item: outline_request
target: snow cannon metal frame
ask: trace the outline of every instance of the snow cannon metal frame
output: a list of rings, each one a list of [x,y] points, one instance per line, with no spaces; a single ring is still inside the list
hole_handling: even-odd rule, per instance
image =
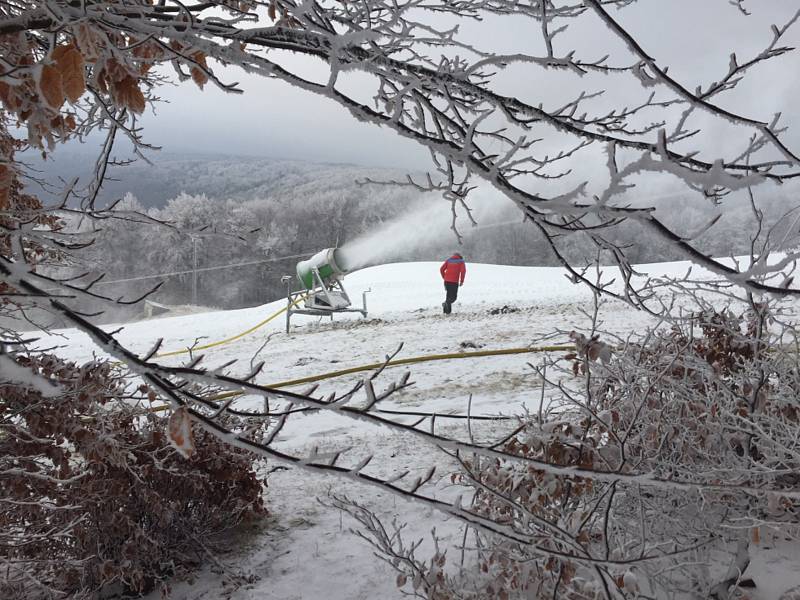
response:
[[[361,313],[363,317],[367,316],[366,290],[362,295],[362,308],[351,308],[351,301],[341,281],[347,271],[342,262],[338,248],[328,248],[297,264],[296,274],[301,286],[300,290],[292,292],[292,277],[287,275],[280,278],[287,286],[286,332],[289,332],[291,315],[298,314],[317,316],[329,316],[332,321],[334,313],[356,312]],[[302,308],[294,307],[302,302]]]

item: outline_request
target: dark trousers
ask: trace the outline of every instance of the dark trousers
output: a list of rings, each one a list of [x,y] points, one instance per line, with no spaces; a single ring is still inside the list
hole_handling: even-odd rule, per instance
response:
[[[459,287],[459,284],[456,282],[444,282],[446,293],[446,298],[445,302],[448,304],[452,304],[456,301]]]

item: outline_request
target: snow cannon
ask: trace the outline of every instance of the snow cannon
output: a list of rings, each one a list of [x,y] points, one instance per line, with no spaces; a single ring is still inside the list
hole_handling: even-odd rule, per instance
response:
[[[286,332],[289,332],[291,315],[302,314],[316,316],[329,316],[332,321],[334,313],[353,312],[361,313],[363,317],[367,317],[366,298],[367,289],[362,295],[362,308],[350,308],[351,302],[342,282],[348,270],[343,258],[343,253],[337,248],[327,248],[296,264],[296,274],[301,286],[299,291],[292,291],[292,277],[287,275],[281,278],[287,286]]]
[[[296,270],[298,278],[306,290],[313,290],[317,283],[326,283],[335,280],[339,280],[348,272],[342,267],[341,252],[336,248],[328,248],[315,254],[310,258],[300,262],[296,265]]]

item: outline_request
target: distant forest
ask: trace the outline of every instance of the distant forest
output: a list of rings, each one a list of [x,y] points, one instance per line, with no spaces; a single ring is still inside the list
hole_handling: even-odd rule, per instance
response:
[[[442,212],[450,211],[447,202],[410,187],[361,185],[362,180],[404,180],[407,173],[398,170],[244,157],[180,157],[167,155],[150,165],[141,162],[118,170],[102,191],[106,201],[124,197],[119,207],[147,214],[166,225],[141,224],[129,221],[107,221],[93,245],[80,253],[81,263],[72,266],[74,272],[104,273],[109,282],[198,269],[195,304],[229,309],[261,304],[286,295],[280,276],[293,273],[298,258],[280,259],[343,244],[418,209],[424,201],[442,202]],[[426,238],[426,242],[401,248],[390,257],[394,261],[440,260],[457,248],[472,262],[517,265],[557,265],[534,226],[523,221],[521,212],[505,199],[503,204],[472,229],[461,217],[462,243],[448,230]],[[687,236],[699,233],[694,242],[704,251],[717,255],[749,253],[749,241],[741,234],[754,216],[747,198],[725,199],[735,207],[706,232],[702,227],[716,215],[712,202],[677,196],[662,201],[658,212]],[[166,305],[192,303],[192,274],[164,276],[164,286],[151,298]],[[666,261],[679,258],[668,245],[642,233],[643,244],[630,249],[628,256],[637,263]],[[597,241],[575,236],[561,239],[562,253],[579,266],[597,253]],[[61,169],[66,174],[91,168],[88,158],[75,157],[46,172],[54,184]],[[782,199],[788,190],[758,203],[770,224],[780,220]],[[152,277],[115,285],[114,295],[140,293],[160,280]],[[208,270],[212,267],[254,262],[250,265]],[[782,219],[787,228],[792,219]],[[135,317],[135,312],[117,317]],[[638,225],[622,224],[629,230]]]

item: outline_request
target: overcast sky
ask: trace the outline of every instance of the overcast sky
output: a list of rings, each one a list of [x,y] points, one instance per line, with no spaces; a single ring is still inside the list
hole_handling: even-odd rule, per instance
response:
[[[216,152],[415,168],[427,166],[428,152],[388,131],[359,123],[333,102],[313,96],[278,81],[249,76],[235,69],[217,70],[228,81],[239,81],[245,93],[241,95],[226,94],[209,85],[201,92],[190,82],[159,90],[161,96],[170,103],[157,106],[155,114],[144,117],[145,139],[171,152]],[[639,37],[645,49],[691,90],[697,83],[725,74],[731,50],[747,58],[770,39],[769,24],[784,22],[797,8],[797,0],[751,0],[745,4],[755,15],[746,18],[726,0],[641,0],[633,6],[613,14]],[[787,123],[796,123],[789,139],[800,141],[800,54],[761,66],[740,89],[719,98],[718,102],[767,121],[777,110],[785,113]],[[467,26],[463,34],[483,47],[503,52],[524,50],[540,52],[538,24],[524,19],[501,18]],[[610,53],[623,59],[620,45],[595,17],[589,14],[555,44],[557,52],[574,45],[582,57],[591,58]],[[535,104],[556,100],[555,87],[567,91],[575,82],[549,79],[555,76],[527,67],[525,73],[515,74],[512,91]],[[590,89],[619,86],[618,82],[585,79],[577,83]],[[800,47],[800,22],[786,40]],[[726,137],[726,124],[715,124],[719,135]]]

